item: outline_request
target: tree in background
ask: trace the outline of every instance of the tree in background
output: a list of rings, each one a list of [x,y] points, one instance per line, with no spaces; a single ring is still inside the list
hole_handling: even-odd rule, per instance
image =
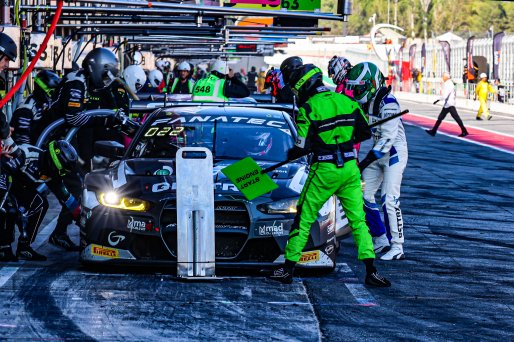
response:
[[[489,29],[492,25],[495,32],[503,31],[508,32],[514,32],[514,2],[498,1],[469,0],[353,0],[353,13],[349,18],[347,25],[347,35],[364,35],[369,33],[372,25],[368,20],[376,12],[376,23],[387,23],[388,11],[388,1],[390,6],[389,16],[391,25],[395,23],[395,8],[397,25],[405,29],[405,35],[418,38],[424,38],[424,31],[423,22],[426,17],[427,38],[451,31],[465,38],[474,35],[478,37],[487,37]],[[321,26],[333,28],[331,34],[342,35],[342,22],[319,21]],[[335,13],[337,5],[337,0],[322,0],[322,11]]]

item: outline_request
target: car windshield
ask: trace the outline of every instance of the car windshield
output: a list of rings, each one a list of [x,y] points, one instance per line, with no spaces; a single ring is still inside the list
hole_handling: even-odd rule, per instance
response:
[[[216,159],[242,159],[249,156],[256,160],[269,161],[284,161],[287,157],[287,152],[294,144],[290,129],[285,121],[273,121],[262,119],[246,119],[233,120],[229,117],[216,117],[218,118],[196,116],[196,120],[189,118],[180,117],[176,115],[170,118],[155,118],[152,123],[144,126],[145,131],[130,153],[132,158],[175,158],[177,150],[182,147],[204,147],[210,149]]]

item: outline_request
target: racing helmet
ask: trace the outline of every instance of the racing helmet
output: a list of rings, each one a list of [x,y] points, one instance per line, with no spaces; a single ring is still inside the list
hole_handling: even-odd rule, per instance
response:
[[[177,67],[177,71],[186,71],[190,72],[191,71],[191,67],[189,63],[185,62],[180,62],[182,63],[179,63]]]
[[[34,78],[34,93],[36,97],[43,99],[50,99],[55,90],[58,86],[62,79],[54,72],[49,70],[40,70]]]
[[[105,48],[96,48],[87,54],[82,64],[86,76],[88,80],[89,87],[93,90],[100,90],[109,87],[114,80],[119,75],[118,60],[113,52]]]
[[[272,146],[272,136],[271,132],[265,132],[261,130],[259,131],[251,132],[245,135],[244,138],[243,147],[245,151],[248,156],[263,156],[267,154],[270,150]]]
[[[303,61],[300,57],[296,56],[295,56],[287,58],[283,61],[280,67],[280,71],[281,71],[283,76],[283,80],[286,84],[290,84],[290,77],[293,71],[303,65]]]
[[[52,169],[61,176],[68,174],[74,170],[78,161],[78,155],[74,147],[68,142],[64,140],[56,140],[49,142],[48,150],[50,159],[49,163]]]
[[[138,65],[129,65],[123,72],[123,77],[125,81],[129,87],[133,92],[137,92],[143,87],[146,82],[147,77],[142,67]]]
[[[329,62],[328,66],[328,70],[329,78],[330,76],[336,85],[341,84],[352,67],[351,63],[345,58],[343,57],[334,56]]]
[[[148,79],[152,87],[156,88],[160,85],[164,78],[163,74],[160,70],[156,69],[153,70],[148,73]]]
[[[155,66],[162,72],[167,72],[165,71],[171,69],[171,64],[169,61],[163,60],[157,60]]]
[[[290,83],[289,83],[294,94],[297,96],[300,103],[304,103],[307,99],[312,90],[317,87],[323,85],[322,80],[323,75],[321,69],[312,64],[305,64],[294,70],[290,77]]]
[[[355,100],[361,104],[364,104],[368,102],[373,98],[380,87],[384,86],[385,82],[385,79],[382,73],[376,65],[370,62],[363,62],[354,66],[347,75],[347,90],[353,91],[353,96]]]
[[[273,67],[271,67],[267,72],[265,76],[264,89],[267,89],[271,87],[276,74],[275,68]]]
[[[18,53],[18,49],[15,43],[12,38],[11,38],[6,34],[2,32],[0,32],[0,54],[7,56],[9,60],[14,62],[16,60]]]
[[[228,74],[228,66],[226,61],[218,60],[217,60],[211,65],[210,72],[218,76],[223,77]]]

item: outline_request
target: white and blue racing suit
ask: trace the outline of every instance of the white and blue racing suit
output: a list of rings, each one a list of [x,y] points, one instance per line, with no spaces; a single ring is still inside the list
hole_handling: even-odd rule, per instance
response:
[[[365,205],[366,216],[372,236],[382,236],[385,232],[392,243],[403,244],[404,240],[403,223],[402,213],[400,207],[400,190],[403,174],[408,158],[408,150],[405,132],[401,117],[398,117],[372,129],[374,144],[371,152],[378,158],[362,171],[362,179],[366,182],[363,194]],[[370,104],[368,113],[370,124],[400,112],[400,106],[396,98],[391,93],[381,98],[376,97]],[[380,217],[380,212],[375,200],[375,194],[381,186],[381,201],[384,214],[385,228]],[[374,103],[375,99],[380,102],[378,108]]]

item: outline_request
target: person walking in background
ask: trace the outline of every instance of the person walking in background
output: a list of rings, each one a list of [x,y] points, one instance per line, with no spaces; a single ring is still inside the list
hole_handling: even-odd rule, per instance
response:
[[[501,84],[500,78],[495,80],[495,84],[497,91],[497,98],[498,102],[503,103],[505,102],[505,86]]]
[[[475,91],[475,100],[478,98],[480,104],[476,118],[476,120],[483,120],[482,115],[484,113],[486,120],[491,120],[492,116],[490,114],[487,102],[489,93],[495,93],[495,91],[492,87],[487,80],[487,75],[484,73],[480,73],[480,81],[477,85]]]
[[[266,76],[266,66],[265,68],[264,66],[260,68],[260,72],[258,73],[257,86],[258,93],[261,93],[259,94],[265,93],[265,89],[264,87]]]
[[[455,106],[456,100],[456,96],[455,85],[451,79],[449,72],[444,72],[442,78],[444,83],[441,97],[433,103],[435,104],[440,101],[444,101],[443,108],[440,113],[438,118],[433,128],[425,131],[431,136],[435,136],[438,129],[445,117],[449,113],[457,123],[461,129],[461,133],[458,137],[464,137],[469,134],[466,129],[457,111]]]
[[[247,74],[247,87],[250,92],[250,93],[254,93],[257,91],[256,82],[257,77],[256,68],[255,66],[252,66],[250,71]]]

